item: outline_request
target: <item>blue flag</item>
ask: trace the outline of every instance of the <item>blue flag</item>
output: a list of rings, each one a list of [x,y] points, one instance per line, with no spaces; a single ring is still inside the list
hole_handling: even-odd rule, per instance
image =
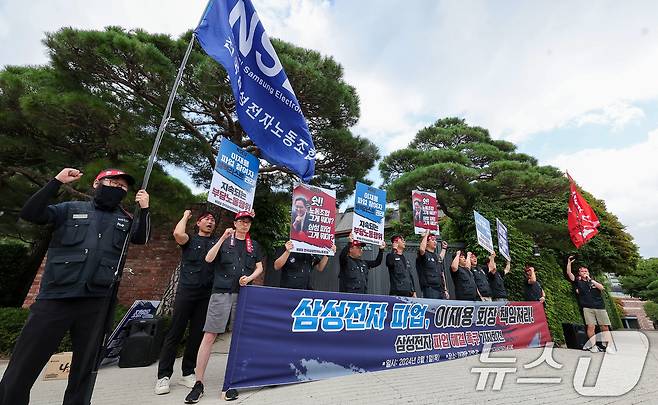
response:
[[[250,138],[259,148],[264,159],[271,163],[284,166],[298,175],[307,183],[314,174],[315,160],[315,149],[309,130],[294,92],[272,45],[250,0],[211,0],[200,23],[195,32],[201,45],[207,54],[223,65],[229,75],[236,104],[236,111],[240,124]]]

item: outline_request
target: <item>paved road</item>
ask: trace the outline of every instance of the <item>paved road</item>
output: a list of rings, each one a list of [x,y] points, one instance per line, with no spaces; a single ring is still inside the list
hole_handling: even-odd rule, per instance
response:
[[[582,396],[574,389],[573,380],[579,357],[591,357],[592,361],[585,385],[594,383],[604,355],[565,349],[553,349],[553,359],[564,366],[558,370],[545,363],[528,370],[523,367],[541,356],[543,349],[528,349],[494,353],[492,357],[517,356],[516,364],[485,364],[476,356],[428,365],[356,375],[294,385],[258,389],[241,392],[236,404],[402,404],[406,403],[423,404],[526,404],[623,404],[658,403],[658,332],[647,332],[650,348],[640,381],[631,391],[621,396],[600,398]],[[115,366],[101,368],[93,399],[93,405],[118,404],[182,404],[188,388],[173,384],[171,394],[156,396],[152,392],[155,381],[156,365],[142,368],[122,369]],[[207,376],[206,394],[199,404],[223,404],[219,397],[227,356],[228,338],[220,339],[214,346]],[[40,378],[33,388],[31,405],[60,404],[66,381],[44,381]],[[517,372],[505,375],[501,389],[497,391],[492,390],[494,375],[490,375],[485,390],[475,390],[480,374],[471,372],[472,367],[517,367]],[[516,378],[539,377],[561,378],[560,384],[518,383]],[[617,367],[619,373],[614,381],[620,381],[630,373],[629,368]],[[0,363],[0,373],[6,368],[6,363]],[[179,358],[176,364],[176,373],[180,372]],[[174,383],[179,375],[174,374]]]

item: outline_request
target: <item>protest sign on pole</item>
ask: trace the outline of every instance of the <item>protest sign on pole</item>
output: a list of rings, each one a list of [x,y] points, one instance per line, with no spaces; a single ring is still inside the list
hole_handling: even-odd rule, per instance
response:
[[[491,231],[490,222],[484,217],[476,211],[473,211],[475,221],[478,244],[490,253],[494,253],[493,243]]]
[[[355,193],[355,205],[353,215],[353,239],[366,243],[381,245],[384,240],[384,220],[386,200],[386,191],[357,182]]]
[[[429,230],[433,235],[439,235],[438,214],[438,205],[435,193],[425,191],[413,190],[412,193],[412,201],[414,225],[414,230],[415,234],[425,234],[425,232]]]
[[[333,256],[334,252],[331,248],[334,243],[336,208],[336,202],[335,191],[298,183],[293,190],[290,238],[293,242],[293,252]]]
[[[506,260],[511,261],[508,242],[508,232],[506,226],[496,217],[497,228],[498,242],[498,247],[501,254]]]
[[[248,211],[252,210],[256,186],[259,166],[258,158],[234,144],[225,137],[221,142],[208,196],[208,201],[233,212]]]

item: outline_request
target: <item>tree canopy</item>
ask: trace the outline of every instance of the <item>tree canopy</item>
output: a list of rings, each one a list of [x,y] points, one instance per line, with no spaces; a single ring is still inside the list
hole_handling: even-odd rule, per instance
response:
[[[564,275],[565,259],[571,254],[577,254],[577,265],[585,265],[603,282],[602,271],[623,274],[634,268],[639,258],[637,247],[616,216],[606,210],[605,204],[583,190],[580,190],[600,219],[599,234],[577,252],[569,237],[567,223],[569,183],[564,174],[554,167],[539,165],[536,159],[529,155],[517,152],[514,143],[492,139],[487,129],[469,125],[461,118],[444,118],[419,131],[408,146],[385,157],[379,167],[390,198],[399,201],[401,219],[396,228],[406,234],[413,234],[410,197],[413,188],[436,192],[440,207],[447,216],[441,223],[441,236],[444,240],[465,242],[466,248],[483,257],[485,251],[478,246],[472,210],[478,211],[492,222],[495,242],[495,218],[500,219],[507,227],[513,266],[517,270],[525,264],[532,264],[538,271],[538,276],[547,294],[547,313],[554,338],[561,340],[562,332],[560,322],[572,321],[580,322],[579,310],[570,286]],[[523,276],[521,271],[513,271],[506,279],[512,299],[523,299]],[[612,316],[620,325],[615,306],[607,299]],[[535,244],[540,247],[540,257],[532,255]]]
[[[172,83],[190,38],[190,32],[175,40],[166,35],[148,33],[141,30],[127,31],[118,27],[110,27],[103,31],[84,31],[66,28],[47,36],[44,42],[48,48],[53,66],[68,80],[75,82],[113,108],[142,121],[142,132],[152,135],[158,128],[160,117],[166,105]],[[311,184],[335,189],[340,201],[352,193],[355,181],[363,178],[379,157],[377,148],[368,140],[352,134],[349,127],[355,124],[359,116],[359,101],[355,89],[343,80],[343,69],[333,59],[273,38],[273,44],[294,89],[314,140],[316,151],[316,175]],[[257,156],[260,152],[236,120],[235,104],[228,77],[224,69],[195,44],[183,76],[160,155],[161,160],[186,169],[198,185],[208,186],[219,143],[224,136]],[[267,183],[277,186],[290,186],[296,179],[284,168],[261,161],[260,176],[272,177]]]

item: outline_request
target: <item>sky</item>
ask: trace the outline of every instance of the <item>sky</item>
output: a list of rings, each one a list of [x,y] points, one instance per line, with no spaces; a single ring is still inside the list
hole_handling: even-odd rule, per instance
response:
[[[445,116],[462,116],[470,124],[488,128],[493,138],[513,141],[520,151],[537,157],[540,163],[568,170],[578,184],[606,203],[607,209],[620,218],[645,257],[658,257],[658,159],[658,62],[658,1],[608,1],[584,2],[562,1],[455,1],[417,0],[405,2],[388,0],[351,1],[347,0],[252,0],[269,35],[331,56],[344,67],[346,81],[356,88],[360,98],[361,118],[352,131],[375,142],[383,156],[408,144],[418,130]],[[0,0],[0,66],[47,63],[47,56],[41,41],[46,33],[68,26],[90,30],[112,25],[178,35],[196,26],[206,3],[202,0]],[[378,176],[374,170],[370,176],[377,182]]]

